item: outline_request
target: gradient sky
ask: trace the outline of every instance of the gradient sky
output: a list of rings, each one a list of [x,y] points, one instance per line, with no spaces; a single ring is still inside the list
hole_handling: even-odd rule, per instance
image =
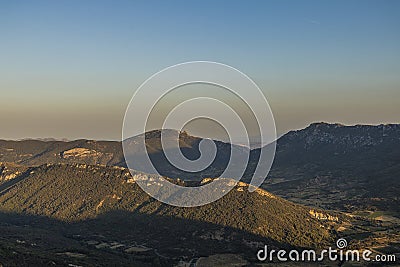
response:
[[[135,89],[151,75],[168,66],[187,61],[200,60],[216,61],[230,65],[249,75],[262,89],[268,99],[275,117],[278,133],[304,127],[315,121],[341,122],[347,124],[365,123],[372,124],[400,122],[400,1],[345,1],[0,1],[0,139],[11,139],[49,137],[74,139],[83,138],[120,140],[124,112]]]

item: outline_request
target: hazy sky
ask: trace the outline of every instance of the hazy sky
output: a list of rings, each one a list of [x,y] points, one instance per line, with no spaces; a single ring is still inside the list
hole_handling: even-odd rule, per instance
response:
[[[262,89],[269,101],[276,120],[278,134],[292,129],[301,128],[315,121],[341,122],[346,124],[365,123],[375,124],[400,121],[400,1],[347,1],[0,1],[0,139],[13,139],[35,137],[120,139],[123,116],[127,105],[135,89],[152,74],[168,66],[187,61],[204,60],[221,62],[232,66],[248,74]]]

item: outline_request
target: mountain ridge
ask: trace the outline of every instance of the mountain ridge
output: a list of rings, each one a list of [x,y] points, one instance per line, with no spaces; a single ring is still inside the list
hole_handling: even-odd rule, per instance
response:
[[[220,200],[200,207],[192,208],[185,208],[175,207],[160,203],[149,196],[138,186],[128,169],[121,167],[111,167],[95,165],[77,164],[46,164],[18,171],[18,167],[13,170],[18,174],[11,179],[3,179],[5,174],[0,174],[0,211],[5,212],[12,212],[45,216],[68,222],[80,221],[95,218],[105,212],[119,210],[165,216],[196,220],[246,231],[250,233],[295,246],[306,247],[315,246],[331,240],[329,229],[334,226],[337,222],[326,223],[315,218],[310,212],[309,208],[293,203],[273,195],[261,189],[257,190],[253,193],[248,192],[248,184],[241,182],[230,192]],[[156,176],[134,171],[135,176],[151,181],[151,177]],[[170,179],[170,181],[179,183],[182,187],[186,185],[183,181]],[[6,183],[15,179],[19,181],[11,185]],[[303,220],[302,225],[296,225],[297,220]]]
[[[259,190],[249,193],[247,183],[241,182],[226,195],[217,201],[197,208],[181,208],[165,205],[148,196],[136,183],[131,173],[124,165],[121,143],[117,142],[82,140],[67,142],[16,141],[12,142],[0,141],[0,230],[4,233],[0,241],[0,256],[2,263],[23,262],[27,265],[50,265],[105,266],[117,263],[123,266],[175,266],[179,263],[194,264],[199,257],[221,257],[227,260],[234,254],[239,264],[246,265],[257,264],[256,252],[266,244],[271,248],[317,248],[335,246],[334,240],[342,236],[351,242],[349,246],[383,248],[398,251],[398,213],[400,188],[399,183],[400,164],[398,160],[399,126],[381,127],[351,127],[328,124],[314,124],[305,129],[288,133],[278,141],[276,158],[268,178]],[[184,134],[178,139],[188,157],[196,157],[196,145],[203,139]],[[160,156],[159,131],[147,134],[147,147],[151,149],[152,155]],[[192,180],[165,178],[182,186],[193,186],[212,181],[213,177],[205,176]],[[257,150],[253,150],[245,182],[250,177],[252,169],[257,162]],[[150,182],[156,175],[132,171],[134,175]],[[179,178],[182,173],[175,173],[168,169],[163,170]],[[228,144],[222,143],[218,146],[225,153]],[[383,130],[387,131],[384,138],[380,140]],[[368,216],[377,215],[376,220]],[[339,262],[329,263],[337,266]]]
[[[354,205],[344,200],[356,196],[355,207],[374,208],[382,209],[392,201],[397,204],[396,192],[400,192],[400,164],[398,160],[400,156],[400,124],[362,125],[348,126],[336,123],[313,123],[304,129],[291,131],[278,139],[276,150],[275,159],[268,177],[262,187],[287,199],[304,204],[328,208],[350,210]],[[79,163],[126,167],[125,161],[120,141],[104,141],[82,140],[67,142],[47,142],[31,141],[0,141],[0,162],[13,162],[27,166],[36,166],[45,163]],[[162,175],[173,178],[180,178],[186,180],[201,180],[206,177],[218,177],[224,170],[230,156],[230,144],[217,141],[217,145],[219,153],[211,166],[205,170],[195,173],[183,172],[170,164],[163,153],[160,141],[160,131],[156,130],[128,139],[132,144],[146,138],[146,145],[150,153],[151,158]],[[179,140],[183,154],[190,159],[196,159],[199,155],[198,145],[203,138],[191,136],[187,133],[181,133]],[[250,153],[250,161],[243,180],[248,183],[252,176],[253,171],[258,162],[259,149],[253,149]],[[321,202],[321,198],[316,193],[299,198],[305,191],[326,192],[332,196]],[[372,199],[385,198],[380,204]],[[133,148],[134,153],[145,153],[142,151],[137,151]]]

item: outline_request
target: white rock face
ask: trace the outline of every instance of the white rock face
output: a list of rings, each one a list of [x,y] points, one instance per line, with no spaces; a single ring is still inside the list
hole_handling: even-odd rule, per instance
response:
[[[97,156],[101,156],[104,154],[100,152],[95,151],[97,150],[92,150],[84,148],[74,148],[63,152],[61,155],[61,157],[65,159],[74,158],[84,158]]]

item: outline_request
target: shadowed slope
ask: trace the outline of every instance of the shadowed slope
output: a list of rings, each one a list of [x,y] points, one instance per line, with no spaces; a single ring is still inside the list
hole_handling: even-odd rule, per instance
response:
[[[44,165],[31,170],[29,176],[15,185],[0,197],[0,209],[5,212],[12,212],[32,214],[46,216],[65,221],[78,221],[93,218],[105,212],[119,210],[165,217],[187,219],[229,227],[271,239],[278,242],[300,247],[320,246],[332,238],[328,229],[330,224],[318,220],[311,216],[307,208],[284,200],[260,189],[253,193],[248,193],[247,184],[241,183],[223,198],[213,203],[198,208],[182,208],[165,205],[151,198],[138,187],[127,170],[119,167],[107,167],[83,165]]]

